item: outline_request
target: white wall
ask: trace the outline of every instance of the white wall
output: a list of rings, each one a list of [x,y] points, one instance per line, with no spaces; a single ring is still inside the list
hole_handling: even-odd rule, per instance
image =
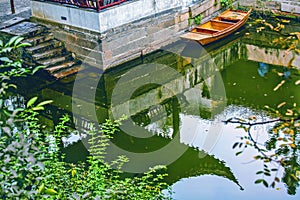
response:
[[[31,6],[32,10],[32,14],[34,17],[48,20],[63,24],[69,25],[102,33],[108,30],[131,22],[158,13],[171,9],[183,9],[192,4],[200,1],[198,0],[142,0],[130,1],[104,10],[98,13],[98,12],[86,9],[81,9],[55,3],[33,1]],[[67,18],[63,21],[62,17]]]
[[[35,1],[31,1],[31,5],[32,15],[34,17],[43,19],[63,24],[70,25],[94,31],[99,32],[100,28],[99,15],[99,13],[92,11],[84,9],[80,9],[66,6],[61,4]]]

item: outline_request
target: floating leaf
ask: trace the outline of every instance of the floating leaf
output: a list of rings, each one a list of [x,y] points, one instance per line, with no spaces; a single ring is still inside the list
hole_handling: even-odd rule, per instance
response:
[[[281,22],[284,23],[290,23],[290,20],[288,20],[282,19]]]
[[[256,120],[258,118],[254,115],[250,116],[247,118],[250,120]]]
[[[284,115],[291,116],[293,115],[293,111],[289,109],[288,109],[286,114]]]
[[[273,91],[277,91],[285,82],[285,80],[281,81],[273,90]]]
[[[287,102],[283,102],[281,103],[276,107],[279,108],[285,105],[286,103]]]

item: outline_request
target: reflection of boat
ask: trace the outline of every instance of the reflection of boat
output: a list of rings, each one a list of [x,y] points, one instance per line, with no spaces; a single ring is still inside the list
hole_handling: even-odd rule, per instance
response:
[[[245,24],[251,12],[251,8],[247,13],[246,11],[234,10],[228,9],[222,13],[218,16],[209,21],[194,28],[189,32],[181,36],[182,40],[183,39],[193,40],[198,42],[203,45],[205,45],[220,39],[231,34],[239,28]]]

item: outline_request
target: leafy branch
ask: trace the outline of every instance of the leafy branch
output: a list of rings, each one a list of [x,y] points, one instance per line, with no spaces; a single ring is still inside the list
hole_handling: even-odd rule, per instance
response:
[[[300,175],[300,166],[298,162],[300,147],[300,141],[298,135],[300,131],[300,121],[299,108],[296,103],[292,107],[285,110],[281,109],[285,104],[281,103],[274,109],[267,106],[265,107],[278,118],[265,121],[257,121],[257,116],[250,116],[247,120],[238,118],[231,118],[223,122],[226,124],[238,124],[237,128],[243,129],[248,135],[241,137],[241,142],[237,142],[233,144],[233,149],[239,148],[240,149],[236,154],[237,156],[241,154],[246,150],[248,146],[252,147],[257,150],[258,154],[254,158],[255,160],[259,160],[263,162],[263,170],[259,171],[255,174],[263,176],[255,181],[256,184],[262,184],[266,187],[270,187],[275,188],[276,184],[280,182],[285,183],[289,194],[296,194],[296,189],[299,185]],[[267,124],[273,124],[268,133],[269,137],[264,143],[259,143],[258,140],[253,137],[252,131],[254,126],[260,126]],[[284,173],[280,181],[278,173],[279,169],[283,169]],[[273,173],[274,178],[269,183],[265,177],[271,178]],[[273,167],[274,163],[277,167]]]

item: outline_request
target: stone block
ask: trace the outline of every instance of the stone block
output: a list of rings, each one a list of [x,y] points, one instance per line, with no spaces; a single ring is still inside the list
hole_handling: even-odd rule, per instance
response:
[[[180,16],[180,22],[187,21],[188,21],[189,17],[189,13],[185,13],[181,15]]]
[[[119,47],[119,48],[114,49],[113,52],[113,56],[117,56],[117,55],[132,51],[137,51],[141,52],[144,48],[143,47],[147,45],[148,45],[148,38],[146,37],[142,37],[144,38],[140,38],[136,40],[132,41],[131,42]]]
[[[300,14],[300,2],[287,1],[285,2],[281,2],[281,10],[287,12],[295,13]]]

